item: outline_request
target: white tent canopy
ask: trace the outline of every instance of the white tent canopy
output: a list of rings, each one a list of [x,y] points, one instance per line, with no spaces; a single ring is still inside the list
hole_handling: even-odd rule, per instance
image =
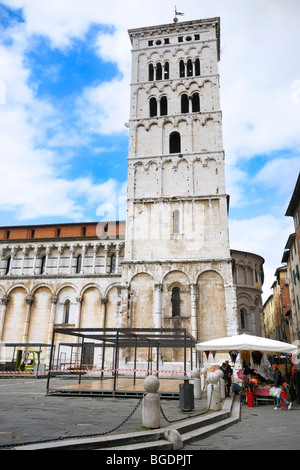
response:
[[[228,352],[232,350],[243,351],[258,351],[267,353],[272,352],[296,354],[298,350],[297,346],[287,343],[275,340],[244,334],[221,338],[195,344],[198,351],[205,351]]]

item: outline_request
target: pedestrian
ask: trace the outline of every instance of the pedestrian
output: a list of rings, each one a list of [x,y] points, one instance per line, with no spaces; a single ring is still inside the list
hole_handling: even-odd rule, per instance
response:
[[[229,397],[230,395],[230,389],[232,381],[231,376],[232,378],[232,372],[233,372],[227,360],[222,365],[220,369],[221,369],[224,375],[225,387],[226,392],[226,396]]]
[[[225,362],[227,370],[227,375],[228,381],[227,385],[228,389],[228,398],[230,395],[230,390],[232,383],[233,370],[229,364],[229,362],[227,359]]]
[[[277,364],[273,364],[272,367],[274,371],[274,375],[273,377],[274,383],[274,387],[278,388],[280,389],[280,393],[278,397],[276,397],[276,405],[274,409],[274,410],[278,410],[281,409],[281,400],[287,406],[288,410],[290,410],[292,405],[292,402],[287,401],[286,399],[281,396],[282,385],[283,383],[282,376],[278,368]]]

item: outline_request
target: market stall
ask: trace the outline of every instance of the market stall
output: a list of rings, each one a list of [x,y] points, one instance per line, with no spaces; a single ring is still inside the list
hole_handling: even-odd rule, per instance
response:
[[[235,363],[238,356],[240,355],[240,361],[241,367],[237,372],[237,376],[242,382],[244,388],[248,396],[248,403],[258,399],[263,399],[272,398],[271,390],[272,386],[272,381],[263,371],[260,367],[263,354],[286,354],[289,358],[290,363],[292,368],[296,359],[298,351],[298,347],[294,345],[275,340],[244,334],[220,338],[196,344],[196,349],[206,353],[207,357],[211,351],[215,357],[215,353],[229,353],[232,360]],[[250,367],[250,358],[256,367]]]

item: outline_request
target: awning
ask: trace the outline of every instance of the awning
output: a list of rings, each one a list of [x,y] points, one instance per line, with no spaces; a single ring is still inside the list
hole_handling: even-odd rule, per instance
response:
[[[196,344],[196,349],[199,351],[205,351],[228,352],[232,350],[243,351],[259,351],[268,353],[273,352],[295,354],[298,352],[298,347],[292,344],[266,338],[254,336],[252,335],[242,334],[239,335],[220,338]]]

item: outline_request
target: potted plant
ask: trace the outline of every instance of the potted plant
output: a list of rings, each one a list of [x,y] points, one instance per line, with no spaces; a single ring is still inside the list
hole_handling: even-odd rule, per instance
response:
[[[244,384],[245,386],[247,399],[247,403],[248,407],[254,407],[254,393],[257,386],[257,379],[250,377],[249,377],[248,381]]]

